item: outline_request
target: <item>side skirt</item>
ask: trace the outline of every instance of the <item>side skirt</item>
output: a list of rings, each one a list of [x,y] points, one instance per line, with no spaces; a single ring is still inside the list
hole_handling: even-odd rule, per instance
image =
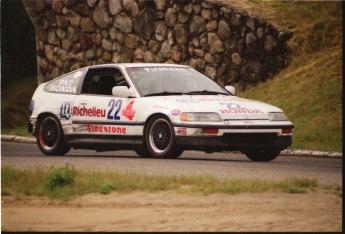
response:
[[[123,136],[111,135],[107,136],[99,135],[85,135],[79,134],[81,135],[65,135],[65,142],[69,145],[76,149],[90,149],[98,151],[102,151],[125,150],[133,150],[139,148],[143,145],[143,141],[142,136]]]

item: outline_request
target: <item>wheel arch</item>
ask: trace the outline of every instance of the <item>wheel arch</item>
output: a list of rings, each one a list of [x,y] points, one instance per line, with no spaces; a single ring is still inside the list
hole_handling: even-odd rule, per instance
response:
[[[144,137],[148,124],[151,120],[152,119],[158,116],[166,117],[172,126],[173,126],[171,118],[165,113],[160,112],[154,113],[151,114],[146,118],[143,130],[143,135]]]
[[[59,117],[53,113],[47,112],[43,112],[45,113],[40,113],[37,117],[36,127],[35,130],[35,134],[38,146],[41,151],[46,155],[65,155],[71,148],[71,146],[65,143],[65,135]],[[53,124],[48,122],[53,120]],[[43,125],[43,130],[41,130]]]
[[[171,118],[167,115],[163,113],[154,113],[147,118],[145,124],[143,131],[143,143],[144,147],[149,154],[151,154],[151,157],[160,158],[176,158],[180,156],[184,151],[176,146],[176,142],[175,133],[173,122]],[[164,139],[166,137],[159,136],[157,140],[160,141],[157,146],[156,140],[152,140],[153,137],[152,128],[156,128],[157,123],[161,122],[164,121],[169,127],[168,140]],[[165,135],[164,131],[159,134]]]
[[[58,119],[60,123],[60,127],[61,126],[61,122],[58,116],[55,114],[51,112],[43,112],[39,114],[38,113],[37,119],[37,124],[40,120],[43,119],[45,117],[50,116],[54,117]],[[37,132],[37,125],[36,123],[36,126],[34,134],[38,133]]]

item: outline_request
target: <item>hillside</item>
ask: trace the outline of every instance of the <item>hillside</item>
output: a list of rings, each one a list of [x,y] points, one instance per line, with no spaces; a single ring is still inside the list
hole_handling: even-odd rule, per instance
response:
[[[342,152],[342,72],[343,68],[342,33],[342,11],[341,2],[268,2],[250,1],[254,4],[258,4],[272,9],[280,16],[279,23],[288,28],[295,34],[289,43],[291,57],[289,66],[274,77],[266,82],[238,93],[239,96],[264,101],[278,106],[284,110],[295,126],[295,134],[291,148],[298,149],[305,149],[326,150]]]

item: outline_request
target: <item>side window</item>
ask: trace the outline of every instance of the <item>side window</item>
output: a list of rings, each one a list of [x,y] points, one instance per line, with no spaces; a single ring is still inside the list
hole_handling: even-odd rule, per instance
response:
[[[44,90],[48,92],[61,93],[73,94],[77,94],[77,92],[78,86],[80,82],[80,77],[84,76],[85,70],[77,70],[79,71],[72,72],[57,78],[48,83],[45,87]]]
[[[83,84],[82,93],[86,94],[103,95],[112,95],[112,90],[114,86],[124,86],[122,85],[128,86],[124,76],[121,71],[115,68],[97,68],[95,69],[89,70],[88,74],[87,74]]]

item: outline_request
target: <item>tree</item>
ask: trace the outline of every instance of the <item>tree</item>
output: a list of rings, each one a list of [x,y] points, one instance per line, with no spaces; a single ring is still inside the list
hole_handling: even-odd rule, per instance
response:
[[[34,27],[21,1],[22,0],[2,0],[1,3],[1,85],[3,90],[9,83],[17,80],[18,79],[30,77],[34,76],[37,72],[36,46],[35,31]]]

